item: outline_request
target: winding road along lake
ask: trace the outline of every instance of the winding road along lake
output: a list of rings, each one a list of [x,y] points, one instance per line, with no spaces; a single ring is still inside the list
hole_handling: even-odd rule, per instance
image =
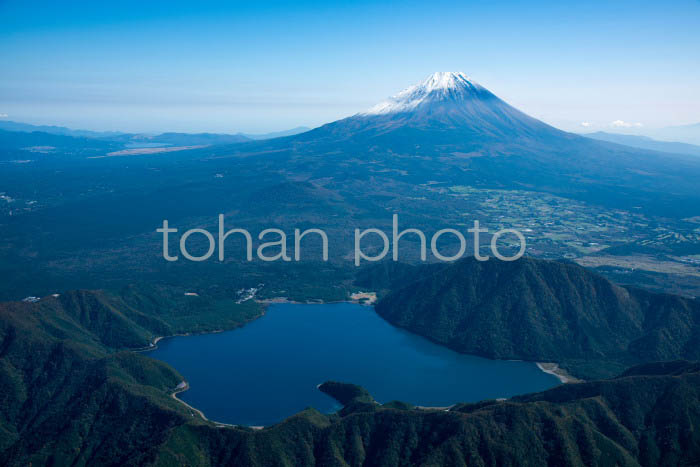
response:
[[[209,419],[220,422],[245,425],[270,425],[310,406],[327,413],[341,408],[337,402],[317,389],[317,385],[328,380],[356,383],[364,387],[381,403],[399,400],[422,406],[448,406],[454,403],[497,398],[544,390],[558,384],[557,378],[539,370],[533,362],[499,361],[459,354],[387,323],[370,307],[347,303],[318,305],[272,304],[264,316],[236,330],[219,333],[163,339],[149,355],[168,363],[179,371],[190,384],[190,389],[178,395],[182,400],[202,411]]]

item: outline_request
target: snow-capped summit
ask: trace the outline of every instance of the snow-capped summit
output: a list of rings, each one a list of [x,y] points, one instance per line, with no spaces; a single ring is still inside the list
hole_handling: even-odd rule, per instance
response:
[[[427,90],[444,89],[452,88],[454,89],[475,84],[464,72],[435,72],[423,81],[419,86],[424,86]]]
[[[490,93],[484,88],[469,78],[464,72],[435,72],[420,83],[409,87],[392,97],[374,106],[359,115],[375,115],[410,111],[429,101],[452,100],[464,100],[479,94]]]
[[[507,141],[556,136],[563,136],[562,132],[514,108],[461,72],[439,72],[431,75],[421,82],[404,90],[364,112],[324,125],[297,138],[299,140],[322,139],[326,141],[337,140],[352,141],[364,144],[369,140],[396,148],[409,146],[418,147],[424,144],[463,144],[468,141]]]

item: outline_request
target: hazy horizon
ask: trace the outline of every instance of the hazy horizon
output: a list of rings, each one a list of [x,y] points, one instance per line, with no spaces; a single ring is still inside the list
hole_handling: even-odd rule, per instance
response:
[[[154,130],[136,130],[128,131],[117,128],[109,128],[85,126],[71,126],[59,122],[27,119],[27,120],[16,120],[0,114],[0,121],[37,126],[63,127],[71,130],[110,133],[129,133],[149,135],[154,135],[171,132],[190,134],[209,133],[238,134],[254,136],[263,136],[268,134],[283,133],[297,130],[308,131],[331,121],[312,126],[301,124],[289,127],[277,127],[248,132],[235,129],[218,131],[205,129],[195,130],[190,129],[174,130],[170,128],[165,128]],[[650,127],[619,127],[612,124],[605,126],[596,126],[565,129],[567,131],[583,135],[601,132],[612,134],[649,137],[661,141],[680,141],[685,138],[670,138],[657,135],[656,131],[662,129],[670,129],[696,125],[700,125],[699,121],[685,124],[654,128]]]
[[[11,1],[0,3],[0,12],[6,23],[0,34],[0,53],[6,65],[0,80],[0,114],[2,119],[42,125],[49,124],[96,131],[262,133],[285,130],[299,126],[313,127],[360,112],[437,71],[462,71],[513,106],[560,129],[579,132],[606,131],[643,134],[649,129],[697,123],[700,104],[700,64],[695,57],[700,41],[695,19],[700,15],[700,2],[687,0],[665,5],[650,2],[592,3],[565,6],[554,2],[507,2],[499,5],[432,3],[399,4],[276,2],[262,6],[235,2],[212,2],[200,7],[183,2],[144,4],[129,1],[107,7],[79,1],[62,4]]]

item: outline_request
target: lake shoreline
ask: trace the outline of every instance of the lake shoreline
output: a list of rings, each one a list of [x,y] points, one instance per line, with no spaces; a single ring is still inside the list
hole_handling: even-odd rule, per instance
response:
[[[332,306],[343,306],[343,304],[347,305],[356,306],[367,305],[363,303],[351,302],[347,300],[329,303],[310,302],[304,303],[300,303],[290,300],[286,297],[276,297],[266,300],[258,299],[255,301],[264,306],[264,311],[259,315],[243,324],[248,324],[267,314],[267,311],[272,309],[268,307],[272,305],[290,306],[301,305],[301,307],[312,305],[320,304]],[[255,429],[260,429],[260,424],[251,425],[241,424],[238,421],[235,417],[226,422],[218,422],[207,418],[204,413],[206,407],[199,409],[196,408],[178,397],[174,397],[184,404],[191,413],[197,413],[201,419],[217,426],[224,426]],[[482,399],[467,399],[461,398],[457,395],[459,397],[450,398],[441,404],[421,404],[415,407],[419,410],[448,410],[453,405],[449,402],[468,400],[473,401],[477,401]],[[169,336],[160,336],[154,339],[150,347],[146,350],[148,351],[156,349],[160,347],[159,344],[161,340],[166,337],[184,337],[194,335],[196,333],[187,333]],[[369,313],[389,327],[405,333],[406,331],[398,327],[392,325],[384,320],[379,316],[372,312],[374,310],[368,310],[365,308]],[[186,387],[178,387],[173,395],[176,395],[190,388],[191,382],[187,381]],[[550,373],[544,369],[552,371],[547,365],[541,366],[537,365],[540,371],[534,373]],[[432,342],[434,344],[441,349],[443,349],[458,354],[460,353],[448,348],[445,346],[438,343]],[[354,317],[356,312],[362,310],[358,308],[355,311],[349,310],[352,321],[357,319],[360,317]],[[294,315],[289,315],[288,313],[284,313],[279,316],[282,317],[286,316],[285,320],[291,320],[295,319]],[[220,329],[212,331],[197,333],[198,334],[210,334],[224,332]],[[537,389],[532,389],[528,390],[524,390],[513,394],[523,394],[537,391]],[[492,359],[475,355],[470,355],[473,357],[477,357],[495,362],[499,361],[501,359]],[[321,315],[316,315],[319,319],[325,316],[329,317],[321,320],[322,323],[327,319],[332,319],[330,315],[325,314]],[[494,375],[496,378],[493,384],[498,385],[502,378],[500,375]],[[196,393],[200,394],[202,381],[196,380],[195,383],[199,389]],[[408,334],[429,342],[425,337],[408,332]],[[318,375],[321,379],[330,377],[324,371]],[[230,410],[234,410],[241,403],[234,403],[230,408]],[[388,394],[383,395],[388,400],[393,398]],[[553,385],[557,384],[550,379],[549,385]],[[244,325],[242,325],[236,327],[230,330],[234,330]],[[538,379],[548,378],[544,375]],[[325,406],[321,407],[325,414]],[[196,396],[194,399],[187,397],[194,401],[197,400]],[[358,328],[356,326],[355,329],[365,329],[362,327]],[[179,368],[176,364],[173,368]],[[364,316],[366,313],[359,313]],[[290,328],[281,328],[287,330]],[[343,330],[348,328],[339,328]],[[317,312],[324,310],[316,310]],[[528,362],[531,364],[536,362]],[[317,407],[314,403],[313,407]],[[269,426],[269,424],[265,424],[265,426]],[[469,355],[467,354],[461,354],[462,355]],[[188,374],[186,371],[184,374]],[[488,395],[484,397],[488,398]],[[195,405],[199,405],[196,402]],[[258,421],[256,418],[254,421]],[[261,422],[264,419],[260,419]]]
[[[213,424],[219,428],[234,428],[247,427],[245,426],[225,423],[212,420],[208,419],[202,411],[192,406],[188,403],[176,396],[177,395],[190,389],[189,383],[185,380],[183,380],[178,387],[171,393],[171,397],[191,410],[199,416],[203,421]],[[257,429],[261,429],[265,427],[260,426],[249,426],[248,428]]]
[[[359,292],[363,297],[358,299],[330,301],[318,300],[308,300],[303,302],[299,301],[291,300],[286,297],[276,297],[264,299],[252,299],[257,303],[263,305],[262,313],[233,327],[195,332],[179,333],[163,336],[155,336],[149,346],[129,349],[134,352],[146,352],[157,349],[157,345],[160,340],[168,338],[212,334],[230,331],[240,328],[264,316],[269,305],[278,304],[320,305],[347,303],[356,304],[364,306],[373,306],[376,301],[376,293],[372,292]],[[365,294],[374,294],[374,299],[368,297],[364,297]]]
[[[556,363],[539,362],[535,362],[536,366],[543,372],[557,377],[562,384],[576,383],[584,381],[570,375],[567,371],[562,368]]]
[[[242,327],[264,316],[267,310],[267,306],[262,308],[261,313],[250,319],[229,328],[216,329],[197,332],[178,333],[164,336],[158,336],[154,337],[150,344],[146,347],[128,349],[134,352],[139,352],[139,353],[152,351],[158,348],[157,343],[164,339],[179,337],[186,337],[190,336],[214,334],[225,332],[237,329]]]

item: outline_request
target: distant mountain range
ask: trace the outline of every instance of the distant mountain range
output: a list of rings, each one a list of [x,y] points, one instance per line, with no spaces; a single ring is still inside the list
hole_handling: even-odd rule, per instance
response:
[[[600,131],[593,133],[586,133],[584,136],[595,139],[624,145],[638,148],[670,153],[687,154],[696,156],[700,156],[700,146],[680,142],[660,141],[644,136],[610,133]]]
[[[242,133],[242,135],[252,140],[263,140],[296,135],[310,130],[311,128],[303,126],[300,126],[287,130],[277,132],[273,132],[260,134],[254,134]]]
[[[700,123],[694,123],[685,125],[669,126],[658,128],[649,128],[641,126],[636,126],[628,128],[618,128],[616,131],[620,134],[652,138],[658,141],[669,142],[675,142],[696,145],[700,145]]]
[[[223,144],[228,144],[256,140],[262,140],[298,134],[309,130],[309,128],[301,126],[289,130],[260,134],[249,134],[241,133],[231,134],[209,133],[191,133],[169,132],[154,135],[122,132],[101,132],[86,130],[76,130],[61,126],[35,125],[5,120],[0,120],[0,130],[29,133],[36,132],[82,138],[90,138],[129,143],[133,145],[141,144],[159,144],[179,146]]]
[[[492,188],[540,191],[615,208],[632,209],[640,208],[648,212],[681,217],[693,217],[700,200],[695,181],[700,175],[700,158],[677,153],[678,146],[649,145],[645,148],[622,146],[561,131],[514,108],[462,73],[440,71],[368,110],[308,131],[301,127],[286,132],[263,135],[166,133],[158,135],[112,134],[76,132],[96,139],[120,142],[128,148],[164,145],[186,148],[193,146],[209,146],[203,149],[168,153],[168,158],[216,158],[257,154],[274,154],[287,173],[300,172],[311,178],[334,174],[337,180],[347,176],[346,164],[359,156],[361,165],[375,165],[387,175],[401,173],[400,181],[417,184],[435,180],[448,184]],[[245,162],[255,171],[254,164],[266,165],[265,158],[255,157]],[[69,133],[73,131],[59,127],[40,127],[46,131]],[[15,130],[34,128],[27,125],[3,122]],[[6,158],[21,159],[21,155],[12,154]],[[686,154],[694,148],[684,146]],[[642,145],[636,140],[626,144]]]
[[[123,144],[118,141],[84,136],[71,136],[63,134],[38,131],[31,132],[17,131],[9,131],[0,129],[0,161],[13,160],[22,160],[31,159],[43,155],[50,154],[65,162],[68,156],[89,157],[98,154],[102,154],[123,148]]]
[[[36,125],[0,119],[0,129],[8,131],[19,132],[39,132],[51,134],[77,137],[100,138],[111,138],[126,134],[123,132],[111,132],[113,131],[102,132],[86,130],[73,129],[61,126],[47,125]]]
[[[650,136],[668,141],[680,141],[696,145],[700,145],[700,122],[698,123],[684,125],[667,127],[652,131]]]

